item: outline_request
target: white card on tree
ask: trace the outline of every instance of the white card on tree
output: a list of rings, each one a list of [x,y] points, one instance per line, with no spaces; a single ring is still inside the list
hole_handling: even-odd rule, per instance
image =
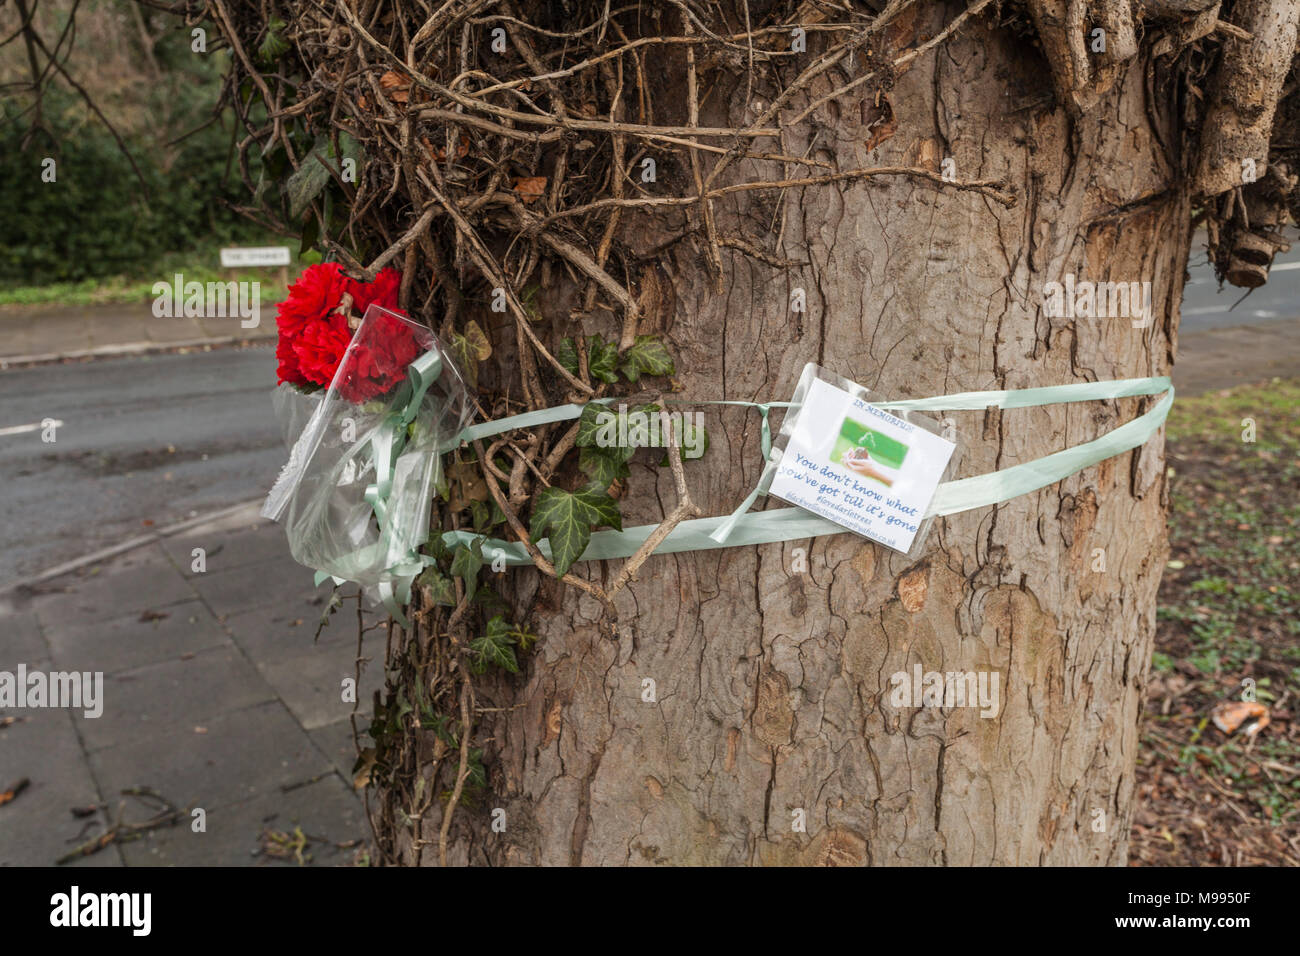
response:
[[[956,446],[933,432],[896,416],[818,377],[812,380],[775,473],[769,493],[903,553],[908,553]]]

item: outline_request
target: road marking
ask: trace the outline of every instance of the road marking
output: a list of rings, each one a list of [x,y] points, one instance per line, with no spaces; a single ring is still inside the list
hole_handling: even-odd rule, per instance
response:
[[[1182,309],[1181,316],[1192,316],[1225,313],[1230,311],[1231,307],[1225,304],[1191,309]],[[1241,314],[1256,318],[1270,319],[1279,317],[1280,313],[1273,310],[1252,310]]]
[[[0,428],[0,437],[28,433],[40,430],[46,427],[52,427],[56,428],[60,427],[65,423],[61,420],[54,419],[35,423]]]

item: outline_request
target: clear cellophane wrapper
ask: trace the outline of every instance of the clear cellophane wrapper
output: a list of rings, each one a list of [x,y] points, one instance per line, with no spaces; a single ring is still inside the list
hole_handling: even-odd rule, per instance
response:
[[[291,453],[261,512],[285,527],[292,555],[299,563],[340,580],[354,581],[370,591],[410,571],[410,562],[428,538],[432,497],[441,479],[441,453],[449,449],[469,418],[468,391],[460,374],[429,329],[397,313],[372,305],[364,315],[327,391],[306,394],[285,383],[274,394],[275,411]]]

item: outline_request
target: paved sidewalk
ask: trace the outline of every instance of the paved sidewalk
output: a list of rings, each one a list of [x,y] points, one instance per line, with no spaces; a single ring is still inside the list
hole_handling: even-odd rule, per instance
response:
[[[0,367],[17,362],[46,361],[56,358],[124,354],[184,346],[222,345],[270,339],[276,337],[275,304],[262,302],[257,327],[245,329],[237,316],[222,318],[159,318],[152,315],[151,303],[71,307],[35,307],[20,312],[9,309],[0,310]]]
[[[276,859],[260,851],[264,831],[306,835],[312,864],[351,864],[370,836],[360,800],[350,784],[354,750],[343,680],[353,676],[356,653],[356,603],[348,600],[313,645],[315,631],[330,588],[313,589],[310,573],[289,559],[282,528],[258,519],[254,505],[217,523],[198,527],[10,598],[0,610],[0,671],[103,671],[103,715],[88,719],[80,709],[0,709],[0,791],[26,777],[30,785],[0,809],[0,865],[47,865],[103,831],[122,812],[129,823],[147,820],[155,810],[123,790],[148,787],[181,808],[203,808],[207,832],[194,832],[189,818],[75,861],[73,865],[255,865]],[[382,685],[383,631],[368,634],[364,654],[374,660],[364,669],[358,692],[358,728],[364,736],[373,692]],[[193,572],[193,548],[206,549],[206,571]]]

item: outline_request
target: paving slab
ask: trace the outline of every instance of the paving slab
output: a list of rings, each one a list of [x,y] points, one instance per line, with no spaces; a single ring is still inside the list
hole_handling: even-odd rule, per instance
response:
[[[72,669],[110,674],[151,664],[179,660],[211,648],[233,648],[229,638],[205,605],[196,598],[141,615],[135,611],[97,623],[52,628],[50,632],[50,653],[58,669]]]
[[[371,659],[363,668],[359,685],[355,686],[356,650],[355,640],[334,641],[286,654],[272,661],[259,661],[258,667],[262,675],[304,728],[311,730],[345,719],[353,710],[353,700],[360,702],[364,713],[369,713],[374,691],[383,688],[383,643],[372,639],[364,651]],[[343,688],[345,679],[355,693],[350,700],[344,700]]]
[[[115,793],[127,787],[149,786],[178,806],[201,807],[210,812],[258,796],[278,796],[282,789],[335,773],[332,762],[324,756],[280,702],[274,701],[235,711],[226,712],[206,722],[198,734],[193,726],[175,726],[147,739],[120,738],[114,745],[91,753],[90,764],[106,793]]]
[[[164,344],[179,342],[188,342],[205,338],[206,334],[196,318],[192,317],[174,317],[141,325],[141,337],[136,341],[143,340]]]
[[[100,623],[106,617],[120,617],[132,612],[139,613],[149,610],[160,610],[196,597],[195,591],[175,567],[162,549],[155,544],[141,549],[122,562],[103,567],[91,567],[77,575],[70,575],[57,582],[59,590],[41,595],[32,602],[32,608],[44,627],[65,627]]]
[[[263,296],[259,326],[249,329],[242,328],[238,317],[200,319],[192,317],[158,317],[153,315],[152,299],[137,302],[88,306],[36,306],[22,311],[6,308],[0,311],[0,356],[11,361],[19,361],[28,356],[56,356],[81,353],[89,350],[122,348],[144,344],[163,346],[177,342],[226,344],[233,340],[273,339],[277,334],[274,321],[275,303]]]
[[[221,317],[201,317],[196,320],[201,336],[213,339],[230,338],[251,340],[278,336],[275,320],[276,308],[262,300],[256,326],[245,328],[242,323],[247,319],[240,315]],[[247,321],[252,321],[250,316]]]
[[[263,839],[263,834],[275,834],[293,841],[299,829],[309,842],[302,850],[302,865],[322,866],[351,865],[358,849],[355,845],[368,830],[361,800],[333,772],[313,782],[284,792],[272,793],[207,811],[204,832],[194,832],[191,824],[156,830],[122,847],[123,856],[129,866],[296,866],[301,864],[290,849],[283,858],[267,853],[265,847],[282,846],[273,839]]]
[[[101,807],[80,818],[71,811],[100,807],[104,800],[83,753],[70,713],[59,708],[0,711],[0,716],[17,716],[18,721],[0,730],[0,789],[6,789],[24,777],[31,783],[10,802],[0,807],[0,866],[48,866],[106,827],[106,815]],[[121,866],[123,861],[115,847],[76,861],[77,866]]]
[[[1275,377],[1293,377],[1300,374],[1300,319],[1289,319],[1258,325],[1241,325],[1228,328],[1203,329],[1180,334],[1173,375],[1174,383],[1180,394],[1191,395],[1247,384],[1263,382]]]
[[[279,613],[288,613],[307,618],[318,617],[330,592],[329,585],[314,586],[312,572],[285,556],[278,560],[258,563],[253,569],[241,568],[223,572],[212,572],[190,578],[189,582],[220,620],[245,611],[274,606]]]
[[[357,619],[355,585],[346,584],[340,590],[342,606],[331,614],[317,641],[315,635],[327,606],[329,587],[325,585],[313,592],[309,603],[280,606],[275,604],[226,616],[224,625],[236,643],[252,659],[262,662],[274,661],[317,646],[342,641],[348,644],[350,653],[355,652]],[[383,618],[375,609],[363,607],[363,619],[368,627]],[[379,632],[370,632],[369,638]]]
[[[34,611],[12,611],[0,612],[0,668],[10,670],[14,664],[47,658],[51,655],[49,646],[42,635],[39,623]]]
[[[345,781],[351,781],[357,757],[351,722],[346,718],[310,730],[309,734],[323,754],[332,761],[337,771]],[[370,698],[365,698],[357,715],[357,728],[362,748],[372,742],[365,732],[370,724]]]
[[[176,729],[191,733],[221,714],[275,699],[275,694],[251,663],[232,646],[205,650],[179,659],[109,674],[104,677],[102,715],[91,719],[78,712],[75,716],[87,750],[91,752],[128,740],[145,744]]]
[[[265,562],[278,561],[283,562],[288,552],[284,531],[280,526],[271,522],[261,522],[254,525],[240,527],[236,529],[200,528],[170,537],[163,542],[163,547],[185,577],[196,577],[200,574],[216,574]],[[195,570],[194,548],[203,548],[203,573]]]
[[[8,356],[32,354],[58,353],[73,348],[91,347],[95,331],[93,320],[81,310],[68,311],[49,311],[29,314],[32,320],[21,327],[11,324],[17,316],[0,316],[0,354]],[[11,331],[22,335],[17,341],[11,341],[8,335]]]

